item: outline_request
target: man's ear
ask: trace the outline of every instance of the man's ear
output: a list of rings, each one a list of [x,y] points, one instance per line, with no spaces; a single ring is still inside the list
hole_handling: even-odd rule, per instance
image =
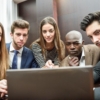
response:
[[[11,36],[14,34],[10,33],[10,37]]]
[[[13,33],[10,33],[11,38],[13,38]]]

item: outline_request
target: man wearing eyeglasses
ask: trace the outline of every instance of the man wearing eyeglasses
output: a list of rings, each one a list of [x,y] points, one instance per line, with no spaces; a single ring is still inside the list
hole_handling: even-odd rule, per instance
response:
[[[99,61],[100,55],[100,49],[96,46],[93,44],[84,45],[84,41],[83,41],[81,33],[77,31],[73,30],[73,31],[68,32],[65,37],[65,41],[66,51],[68,54],[68,56],[61,62],[60,66],[78,66],[82,67],[80,66],[90,65],[94,65]]]

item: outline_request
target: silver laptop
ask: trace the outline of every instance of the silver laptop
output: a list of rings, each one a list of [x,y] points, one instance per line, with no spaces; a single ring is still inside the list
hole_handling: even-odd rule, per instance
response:
[[[62,67],[64,68],[48,69],[39,69],[41,68],[35,69],[30,69],[12,70],[13,69],[7,70],[8,92],[8,100],[94,100],[93,85],[93,76],[92,67]]]

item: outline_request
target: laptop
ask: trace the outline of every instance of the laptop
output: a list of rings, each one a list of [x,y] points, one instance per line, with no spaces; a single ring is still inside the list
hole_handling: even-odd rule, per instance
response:
[[[94,100],[93,85],[93,72],[92,67],[88,66],[89,67],[63,67],[51,69],[43,69],[39,68],[35,69],[23,69],[17,70],[13,69],[7,70],[7,75],[8,93],[8,100]]]

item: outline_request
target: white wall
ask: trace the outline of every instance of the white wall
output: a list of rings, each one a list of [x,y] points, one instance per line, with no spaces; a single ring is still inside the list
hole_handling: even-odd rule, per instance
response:
[[[3,25],[5,30],[5,33],[6,43],[11,42],[10,31],[10,29],[12,22],[18,18],[17,15],[18,17],[17,12],[17,4],[13,2],[15,1],[11,0],[0,0],[0,21]]]

